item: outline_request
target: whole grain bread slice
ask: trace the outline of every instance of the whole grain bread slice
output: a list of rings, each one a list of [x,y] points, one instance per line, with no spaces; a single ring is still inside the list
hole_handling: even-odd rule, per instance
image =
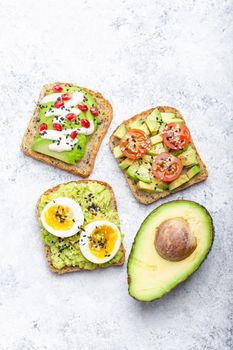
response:
[[[193,185],[205,180],[208,176],[208,171],[199,154],[192,139],[191,140],[191,145],[196,152],[198,161],[200,168],[200,172],[186,183],[175,189],[171,191],[167,190],[159,193],[149,193],[138,189],[134,180],[132,180],[124,171],[124,175],[129,186],[135,198],[141,203],[147,205],[152,203],[164,197],[168,196],[173,193],[181,191]],[[142,112],[124,121],[124,123],[126,126],[133,121],[140,119],[141,120],[145,120],[147,117],[155,108],[150,109]],[[166,106],[158,106],[157,109],[161,112],[171,113],[175,113],[178,118],[184,119],[180,112],[176,109],[172,107]],[[119,139],[113,135],[116,130],[115,130],[110,137],[109,146],[112,152],[115,146],[119,145]],[[116,159],[119,164],[122,160]]]
[[[29,156],[33,158],[76,175],[83,177],[88,177],[93,169],[98,150],[103,139],[107,131],[112,119],[112,107],[109,101],[104,98],[99,92],[95,92],[86,88],[80,87],[70,83],[65,83],[57,82],[53,83],[44,85],[40,93],[38,101],[32,117],[24,135],[21,148],[24,153]],[[52,89],[52,87],[57,84],[72,87],[76,87],[80,88],[94,96],[97,103],[97,107],[99,111],[99,124],[96,131],[93,134],[91,138],[86,145],[86,149],[84,157],[74,165],[69,165],[62,161],[46,155],[37,152],[32,150],[32,144],[37,132],[38,126],[38,116],[40,108],[40,102],[45,95],[47,91]]]
[[[78,268],[80,267],[63,267],[62,269],[58,269],[53,266],[51,256],[51,250],[49,246],[48,245],[44,245],[45,258],[46,258],[49,268],[52,272],[59,274],[62,274],[70,272],[74,272],[89,271],[89,270]],[[96,180],[81,180],[77,181],[72,181],[65,183],[65,184],[74,183],[87,183],[89,182],[94,183],[98,183],[105,186],[105,187],[109,189],[111,196],[110,208],[116,211],[117,211],[117,205],[116,200],[113,189],[112,188],[108,183]],[[59,187],[59,186],[64,185],[64,182],[48,190],[42,194],[37,203],[36,210],[37,215],[39,218],[39,209],[38,209],[41,198],[43,195],[47,195],[51,193],[56,191]],[[121,252],[122,251],[123,255],[121,259],[118,263],[111,265],[114,266],[120,266],[124,264],[125,258],[125,249],[123,243],[122,243],[120,247]],[[98,266],[96,269],[102,268],[102,266]]]

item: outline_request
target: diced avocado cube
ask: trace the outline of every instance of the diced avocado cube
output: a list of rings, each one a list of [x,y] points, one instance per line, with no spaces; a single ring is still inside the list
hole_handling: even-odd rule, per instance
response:
[[[114,157],[118,159],[119,158],[123,157],[124,156],[121,150],[119,145],[115,147],[114,147],[113,151]]]
[[[140,129],[142,125],[142,121],[140,120],[136,120],[128,124],[128,127],[131,131],[131,129]]]
[[[156,187],[152,184],[154,183],[146,183],[142,181],[138,181],[137,184],[137,188],[140,190],[153,193],[154,192],[156,192]]]
[[[159,133],[158,135],[156,135],[150,138],[151,144],[153,145],[159,143],[163,141],[162,137]]]
[[[162,119],[161,114],[159,110],[155,108],[152,112],[147,118],[147,120],[153,120],[161,123],[162,121]]]
[[[162,119],[164,123],[167,123],[171,121],[169,120],[176,118],[176,114],[175,113],[171,113],[161,112]]]
[[[162,192],[167,189],[168,189],[168,184],[165,183],[157,179],[153,178],[152,179],[151,183],[146,183],[142,181],[139,181],[137,184],[137,188],[144,191],[153,193],[156,192]]]
[[[189,146],[186,151],[185,151],[178,155],[178,157],[181,161],[183,166],[185,166],[189,167],[194,165],[198,163],[197,160],[197,156],[195,150],[190,146]]]
[[[133,162],[133,164],[128,168],[126,172],[128,176],[132,179],[136,181],[138,180],[137,175],[137,171],[139,168],[139,163],[137,162]]]
[[[160,123],[158,121],[149,119],[147,117],[146,122],[146,124],[151,134],[154,135],[158,132],[160,125]]]
[[[178,187],[179,187],[185,183],[189,181],[189,179],[187,175],[185,174],[180,175],[176,180],[175,180],[170,183],[169,184],[169,189],[170,191]]]
[[[154,177],[152,181],[156,188],[159,188],[161,190],[167,190],[169,185],[167,185],[169,184],[160,180],[155,177]]]
[[[114,133],[114,136],[120,139],[124,137],[124,136],[127,132],[127,128],[126,128],[125,124],[121,124],[116,130]]]
[[[150,132],[146,124],[140,120],[136,120],[132,122],[128,125],[128,127],[131,131],[131,129],[136,129],[141,130],[147,134],[145,135],[149,135],[150,133]]]
[[[144,163],[145,162],[152,163],[153,159],[153,157],[151,155],[147,154],[145,155],[144,155],[142,159]]]
[[[172,113],[161,113],[162,118],[163,122],[167,124],[172,123],[184,123],[184,120],[180,118],[176,118],[176,114]]]
[[[157,155],[163,152],[167,152],[168,150],[168,148],[162,143],[157,143],[159,144],[152,145],[148,152],[148,154],[153,156],[156,155]]]
[[[131,165],[132,165],[133,161],[132,159],[127,158],[125,159],[119,164],[119,168],[122,170],[126,169],[127,168]]]
[[[136,172],[138,180],[142,181],[146,183],[150,183],[152,180],[152,176],[150,168],[152,167],[148,167],[147,164],[143,163],[144,164],[141,164]]]
[[[150,129],[149,131],[148,127],[146,123],[143,123],[140,128],[140,130],[144,131],[146,135],[149,135],[150,133]]]
[[[162,133],[166,125],[166,123],[162,123],[160,126],[160,127],[158,131],[159,134],[163,134]]]
[[[194,166],[187,171],[187,175],[189,179],[190,179],[200,172],[200,167],[196,165]]]

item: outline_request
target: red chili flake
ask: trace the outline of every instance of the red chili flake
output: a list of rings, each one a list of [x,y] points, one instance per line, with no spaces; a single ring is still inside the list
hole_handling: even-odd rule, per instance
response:
[[[64,106],[64,102],[60,100],[58,100],[54,103],[54,107],[57,108],[59,108],[63,106]]]
[[[79,133],[75,130],[71,133],[70,137],[73,139],[75,139],[78,134]]]
[[[72,98],[72,94],[66,93],[64,94],[62,94],[61,97],[63,101],[67,101],[71,99]]]
[[[88,111],[88,106],[84,104],[80,105],[82,104],[78,104],[78,108],[82,111],[84,112]]]
[[[53,126],[54,129],[58,131],[62,131],[62,126],[58,123],[54,123]]]
[[[92,115],[97,116],[99,115],[99,112],[97,108],[95,107],[91,107],[90,110],[92,114]]]
[[[63,88],[59,85],[54,85],[53,88],[53,92],[58,93],[62,92],[63,90]]]
[[[48,129],[48,127],[46,123],[42,123],[39,127],[39,131],[41,132]]]
[[[81,125],[86,128],[89,128],[90,127],[90,123],[89,120],[85,119],[81,119]]]
[[[77,116],[75,113],[69,113],[66,115],[66,119],[67,119],[72,122],[74,122],[76,120]]]

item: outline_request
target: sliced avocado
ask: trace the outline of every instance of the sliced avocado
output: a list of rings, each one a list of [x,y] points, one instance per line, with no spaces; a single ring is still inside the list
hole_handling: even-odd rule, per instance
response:
[[[152,145],[162,142],[163,140],[162,136],[159,134],[157,135],[156,135],[150,138],[151,143]]]
[[[121,124],[116,130],[114,133],[114,136],[120,139],[124,137],[124,136],[127,132],[127,128],[126,128],[125,124]]]
[[[181,174],[177,179],[169,183],[169,189],[170,191],[180,186],[189,181],[189,179],[187,175],[185,174]]]
[[[150,183],[152,181],[151,166],[146,165],[148,164],[142,163],[139,167],[137,171],[136,170],[137,179],[140,181],[142,181],[146,183]]]
[[[125,159],[119,164],[119,168],[122,170],[123,170],[129,167],[134,161],[131,159],[127,158]]]
[[[200,172],[200,167],[196,165],[194,166],[187,171],[187,175],[189,179],[190,179]]]
[[[192,166],[198,163],[197,160],[197,156],[195,151],[190,145],[185,151],[178,155],[178,157],[181,161],[183,166]]]
[[[169,123],[171,120],[172,119],[176,118],[176,114],[175,113],[171,113],[161,112],[161,116],[164,123]]]
[[[139,162],[135,161],[137,162],[135,162],[128,168],[126,172],[128,176],[132,179],[136,181],[138,180],[137,173],[138,168],[139,170]]]
[[[32,146],[32,150],[38,152],[52,157],[63,161],[65,163],[74,165],[76,161],[75,152],[74,150],[72,151],[57,152],[49,150],[49,147],[48,147],[52,142],[51,140],[45,139],[38,137],[33,142]]]
[[[158,121],[152,120],[147,118],[146,120],[146,124],[151,134],[153,135],[157,134],[158,129],[159,131],[160,123]]]
[[[175,119],[168,120],[167,124],[172,123],[177,123],[184,124],[185,123],[183,119],[179,118],[173,118]]]
[[[138,301],[151,301],[162,297],[186,279],[197,270],[208,254],[211,248],[213,241],[213,226],[211,216],[205,208],[197,203],[190,201],[181,200],[179,201],[171,201],[161,205],[155,209],[149,214],[141,225],[134,240],[128,261],[127,268],[128,272],[129,294]],[[163,243],[162,247],[166,248],[170,242],[169,252],[177,254],[176,247],[177,249],[176,241],[173,237],[177,237],[182,239],[182,230],[176,231],[178,234],[172,237],[172,233],[176,230],[175,224],[180,222],[181,227],[185,226],[191,240],[186,240],[184,248],[189,248],[187,251],[189,255],[177,261],[172,260],[167,257],[162,257],[158,239]],[[162,235],[164,226],[169,228],[166,235]],[[183,253],[178,250],[179,254]]]
[[[114,157],[118,159],[119,158],[123,157],[124,156],[121,150],[119,145],[115,147],[114,147],[113,151]]]
[[[148,152],[148,154],[154,156],[152,155],[157,155],[163,152],[167,152],[168,150],[168,148],[162,143],[157,143],[159,144],[152,145]]]

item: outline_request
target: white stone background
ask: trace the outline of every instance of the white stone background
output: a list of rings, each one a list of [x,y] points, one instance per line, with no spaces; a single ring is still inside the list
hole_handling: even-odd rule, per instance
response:
[[[232,117],[233,101],[232,96],[233,66],[232,61],[233,1],[203,0],[159,0],[140,0],[110,1],[72,0],[8,1],[0,0],[0,111],[1,129],[0,133],[1,177],[0,186],[1,200],[0,221],[1,225],[0,248],[0,350],[7,350],[95,350],[227,350],[233,348],[232,255],[232,213],[230,205],[232,197]],[[128,257],[133,239],[142,221],[154,207],[168,200],[163,200],[148,207],[138,204],[131,194],[107,146],[110,134],[121,121],[155,105],[170,105],[180,109],[187,121],[199,151],[209,170],[209,180],[180,193],[172,195],[169,200],[183,198],[197,201],[207,207],[214,219],[216,237],[209,257],[191,278],[162,299],[151,303],[139,303],[128,296],[126,266],[99,271],[69,274],[60,277],[53,274],[48,270],[43,254],[43,247],[35,214],[35,204],[41,193],[54,185],[71,180],[77,177],[38,162],[23,155],[20,150],[21,139],[31,116],[41,87],[45,83],[55,81],[73,82],[99,91],[111,101],[114,111],[114,119],[100,149],[91,178],[108,181],[115,189]]]

